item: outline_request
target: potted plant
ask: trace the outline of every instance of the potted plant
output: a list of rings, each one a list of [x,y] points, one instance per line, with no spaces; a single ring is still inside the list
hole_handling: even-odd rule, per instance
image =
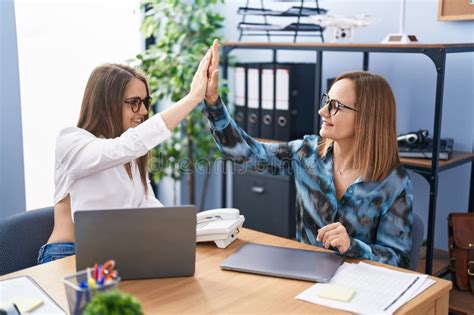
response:
[[[137,299],[130,295],[117,290],[97,294],[86,307],[83,314],[86,315],[100,315],[104,314],[115,315],[123,314],[132,315],[142,315],[143,313],[141,306]]]
[[[145,15],[142,26],[142,31],[146,38],[152,38],[145,51],[137,56],[140,66],[148,76],[152,97],[156,100],[169,100],[173,102],[179,100],[189,92],[189,87],[198,63],[215,38],[220,39],[218,32],[222,27],[223,18],[215,9],[216,4],[222,0],[181,1],[171,0],[145,0],[141,3],[145,10]],[[188,187],[188,203],[195,204],[195,180],[197,163],[201,163],[208,169],[220,154],[216,149],[207,124],[198,110],[194,110],[182,124],[180,128],[175,129],[170,140],[162,144],[152,151],[151,164],[152,179],[156,183],[166,176],[170,176],[176,181],[181,180],[186,174]],[[201,209],[208,187],[204,187],[201,199]],[[206,184],[210,175],[210,170],[205,168],[206,178]],[[174,199],[176,204],[176,193],[174,189]]]

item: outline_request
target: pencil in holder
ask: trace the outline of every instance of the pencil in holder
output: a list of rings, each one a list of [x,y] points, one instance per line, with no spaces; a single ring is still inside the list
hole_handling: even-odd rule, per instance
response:
[[[81,314],[87,305],[95,295],[105,292],[113,290],[118,288],[120,280],[120,277],[115,278],[110,280],[103,284],[98,284],[94,287],[90,287],[88,284],[88,277],[87,270],[83,270],[64,278],[64,282],[70,313],[70,314],[75,315]]]

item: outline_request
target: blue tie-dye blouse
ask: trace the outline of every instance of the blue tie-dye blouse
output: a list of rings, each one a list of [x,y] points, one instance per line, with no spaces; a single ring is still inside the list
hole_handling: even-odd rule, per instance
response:
[[[409,264],[409,253],[412,242],[411,232],[412,228],[412,182],[402,165],[395,169],[382,181],[364,181],[359,177],[349,187],[341,199],[337,200],[333,177],[333,164],[332,149],[329,150],[325,158],[321,158],[317,152],[319,137],[314,135],[306,136],[302,139],[283,144],[261,143],[247,135],[231,118],[224,104],[220,99],[217,105],[211,106],[204,105],[203,113],[209,119],[211,130],[217,145],[225,157],[243,165],[247,169],[256,169],[274,174],[294,174],[296,186],[296,237],[299,241],[313,245],[322,246],[321,242],[316,241],[317,230],[326,225],[339,221],[344,225],[351,240],[350,247],[344,255],[351,257],[358,257],[407,268]]]

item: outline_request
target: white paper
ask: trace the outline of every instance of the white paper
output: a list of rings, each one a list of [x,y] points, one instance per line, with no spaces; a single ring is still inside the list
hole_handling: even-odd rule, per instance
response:
[[[357,291],[349,302],[343,302],[322,298],[317,295],[318,292],[325,284],[318,283],[301,293],[296,298],[305,301],[351,312],[363,314],[391,314],[404,304],[434,283],[427,275],[401,272],[371,265],[362,262],[358,264],[343,263],[329,283],[349,288],[353,288]]]
[[[277,69],[276,74],[277,78],[276,81],[276,109],[279,110],[288,110],[289,108],[289,73],[288,69]]]
[[[0,305],[4,305],[10,302],[15,298],[39,299],[43,301],[42,305],[32,311],[31,314],[37,315],[44,314],[66,314],[63,310],[58,307],[45,292],[38,287],[26,276],[19,277],[0,281]]]
[[[234,73],[234,79],[235,89],[234,87],[235,95],[235,105],[238,106],[245,106],[245,68],[241,67],[236,67]]]
[[[248,69],[248,76],[247,80],[248,86],[248,108],[259,108],[259,69]]]
[[[262,109],[272,110],[273,108],[273,69],[263,69],[262,72]]]

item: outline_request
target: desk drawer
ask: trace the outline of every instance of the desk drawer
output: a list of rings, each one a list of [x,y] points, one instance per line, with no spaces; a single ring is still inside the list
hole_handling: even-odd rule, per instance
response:
[[[295,196],[294,179],[289,176],[264,175],[249,171],[244,174],[235,174],[233,177],[233,206],[239,209],[245,217],[244,227],[271,234],[289,238],[294,237],[295,233]]]

